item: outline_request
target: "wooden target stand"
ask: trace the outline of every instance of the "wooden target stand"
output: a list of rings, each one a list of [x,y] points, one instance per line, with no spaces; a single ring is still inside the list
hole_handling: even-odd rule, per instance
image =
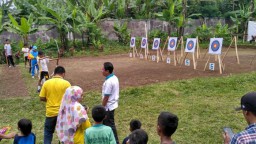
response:
[[[237,36],[234,36],[229,46],[222,59],[222,64],[224,60],[230,49],[231,48],[235,48],[236,54],[237,65],[238,64],[240,64],[239,56],[238,52],[237,41]],[[234,46],[231,45],[235,44],[234,45]],[[225,66],[224,67],[225,69]]]
[[[186,59],[189,53],[192,54],[193,68],[194,69],[196,69],[197,65],[196,60],[195,52],[185,52],[185,55],[180,65],[180,68],[182,66]],[[197,42],[196,40],[196,44],[197,46]],[[197,48],[197,47],[196,46],[196,48]]]
[[[137,56],[138,56],[138,54],[136,46],[132,47],[130,47],[129,53],[129,57],[134,58]]]
[[[181,36],[177,43],[175,50],[175,51],[170,51],[169,52],[167,43],[169,42],[169,38],[171,37],[168,36],[165,42],[163,49],[161,51],[161,57],[163,62],[164,60],[163,54],[165,50],[166,47],[167,51],[167,54],[166,59],[165,59],[168,64],[167,59],[170,58],[171,58],[171,53],[173,53],[174,66],[176,66],[178,62],[179,64],[180,62],[180,61],[184,54],[184,45],[183,36]],[[177,56],[179,55],[176,55],[176,50],[180,45],[181,49],[180,57]]]
[[[196,57],[198,60],[201,56],[201,52],[199,42],[198,35],[196,38],[197,45],[196,48]]]
[[[161,52],[160,43],[160,39],[157,39],[158,43],[159,41],[158,48],[156,49],[151,48],[153,49],[152,50],[153,52],[149,54],[149,57],[151,61],[157,61],[155,62],[159,63],[160,59],[163,60],[163,57]],[[154,39],[152,47],[156,47],[155,46],[155,39]],[[153,54],[154,51],[156,51],[156,55]]]
[[[147,60],[148,58],[149,53],[148,52],[148,41],[146,38],[146,47],[142,47],[142,44],[141,46],[139,54],[140,59],[144,59]],[[142,41],[141,44],[143,41],[142,39]],[[144,52],[144,57],[143,55]]]

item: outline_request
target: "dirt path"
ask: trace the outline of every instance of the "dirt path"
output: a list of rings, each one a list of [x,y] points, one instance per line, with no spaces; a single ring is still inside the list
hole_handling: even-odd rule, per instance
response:
[[[1,65],[0,70],[0,98],[11,97],[23,97],[28,96],[28,91],[25,84],[24,79],[22,76],[20,68],[18,66],[14,68],[14,67],[9,68],[5,65]]]
[[[236,62],[236,58],[234,55],[234,50],[231,50],[227,56],[224,61],[225,66],[225,70],[223,75],[219,74],[217,62],[215,62],[216,71],[207,70],[203,71],[206,61],[208,57],[202,58],[198,60],[198,65],[197,70],[193,70],[192,66],[188,67],[183,65],[184,66],[173,66],[173,64],[167,64],[163,62],[156,63],[156,62],[141,60],[137,58],[129,58],[128,54],[124,55],[115,55],[96,57],[90,57],[68,58],[61,59],[59,63],[66,68],[66,75],[65,79],[71,82],[72,85],[78,85],[82,87],[85,91],[95,90],[100,91],[104,80],[101,71],[104,62],[108,61],[113,63],[115,68],[114,71],[118,77],[120,82],[121,89],[125,87],[146,85],[148,84],[155,83],[172,80],[188,79],[196,77],[213,77],[225,76],[233,74],[249,72],[256,70],[256,59],[252,65],[249,64],[253,57],[256,53],[256,49],[239,49],[240,59],[240,66]],[[5,65],[0,68],[0,97],[8,97],[13,96],[18,97],[27,96],[28,92],[20,71],[19,67],[13,68],[7,68]],[[49,66],[50,74],[52,73],[55,67],[56,62],[51,62]],[[31,86],[36,88],[35,79],[30,79],[35,85]],[[210,62],[214,62],[213,57]],[[204,54],[203,50],[201,54]]]

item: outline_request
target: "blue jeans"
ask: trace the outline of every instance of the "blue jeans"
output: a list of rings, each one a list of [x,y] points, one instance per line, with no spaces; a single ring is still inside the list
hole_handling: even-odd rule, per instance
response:
[[[31,62],[31,67],[32,65],[31,70],[31,75],[34,76],[35,74],[35,70],[36,68],[38,72],[39,71],[39,67],[36,59],[32,59]]]
[[[57,116],[53,117],[46,117],[45,121],[44,132],[44,144],[51,144],[53,136],[53,132],[54,133],[57,120]]]

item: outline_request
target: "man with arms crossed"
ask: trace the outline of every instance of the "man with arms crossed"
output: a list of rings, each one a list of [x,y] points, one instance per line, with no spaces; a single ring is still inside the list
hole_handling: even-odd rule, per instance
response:
[[[64,67],[60,66],[57,66],[54,71],[54,75],[52,79],[46,81],[43,85],[39,97],[40,95],[40,100],[46,102],[46,116],[44,130],[44,144],[51,144],[56,124],[58,114],[62,99],[63,96],[67,88],[71,86],[69,82],[63,79],[65,75],[65,71]]]
[[[118,79],[113,73],[113,68],[114,70],[113,64],[109,62],[105,62],[103,66],[102,71],[103,76],[105,76],[105,82],[103,83],[102,92],[102,106],[104,106],[106,110],[107,114],[106,119],[104,119],[103,124],[111,127],[113,131],[116,141],[117,144],[119,144],[118,135],[117,137],[117,132],[114,119],[114,114],[115,110],[118,106],[119,94],[119,83]]]

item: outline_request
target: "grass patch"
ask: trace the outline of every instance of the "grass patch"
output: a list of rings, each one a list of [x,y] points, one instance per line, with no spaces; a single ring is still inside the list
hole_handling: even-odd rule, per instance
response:
[[[229,126],[233,128],[234,132],[238,132],[244,129],[247,125],[241,113],[234,112],[234,107],[239,106],[241,96],[247,92],[255,90],[256,72],[252,73],[235,75],[226,77],[212,78],[196,78],[188,80],[180,80],[154,84],[146,86],[123,89],[121,90],[120,97],[119,107],[116,111],[116,122],[120,141],[129,134],[129,123],[131,119],[139,119],[142,123],[142,128],[146,130],[149,136],[149,144],[159,143],[159,138],[156,132],[156,125],[157,117],[161,111],[169,111],[178,115],[179,119],[179,125],[177,130],[173,137],[176,142],[184,144],[189,143],[221,143],[223,142],[221,133],[224,126]],[[0,126],[11,125],[15,131],[16,129],[16,124],[18,120],[24,117],[31,119],[33,123],[33,132],[35,132],[37,136],[37,143],[42,143],[43,135],[43,130],[45,115],[45,104],[39,101],[38,95],[32,92],[30,99],[0,99],[0,120],[1,118]],[[101,98],[100,92],[94,91],[86,94],[84,101],[91,109],[95,105],[100,104]],[[3,143],[12,143],[12,140],[4,140]],[[57,139],[55,135],[54,143],[57,143]],[[28,86],[33,84],[25,82]],[[91,118],[91,113],[88,114]],[[25,75],[26,78],[30,78]]]

